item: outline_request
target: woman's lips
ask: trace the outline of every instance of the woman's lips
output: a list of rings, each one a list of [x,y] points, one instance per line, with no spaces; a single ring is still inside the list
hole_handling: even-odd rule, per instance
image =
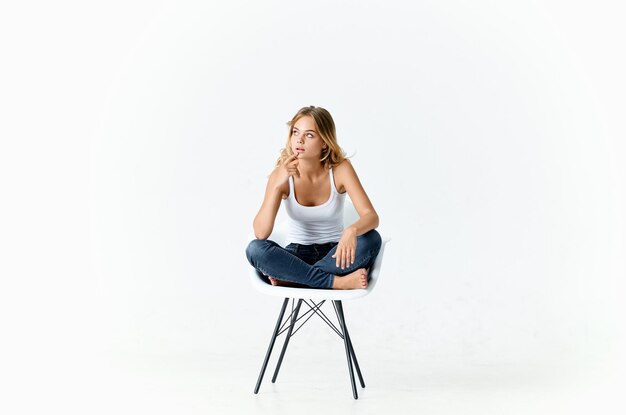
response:
[[[295,150],[298,152],[303,152],[306,151],[302,148],[296,148]]]

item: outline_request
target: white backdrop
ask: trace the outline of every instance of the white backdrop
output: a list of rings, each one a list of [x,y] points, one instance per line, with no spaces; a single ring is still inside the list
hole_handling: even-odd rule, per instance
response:
[[[394,1],[312,2],[121,2],[44,4],[0,7],[0,43],[3,53],[1,89],[1,263],[5,366],[16,403],[36,389],[53,401],[60,399],[49,384],[79,384],[120,356],[163,356],[199,353],[235,364],[238,355],[261,355],[280,304],[250,290],[244,251],[268,175],[286,138],[286,122],[302,105],[324,106],[334,115],[340,144],[348,153],[381,219],[380,231],[390,237],[381,283],[371,297],[345,306],[362,353],[381,353],[397,368],[452,366],[497,368],[505,378],[520,378],[530,366],[538,379],[616,385],[623,381],[624,314],[626,231],[625,109],[623,6],[616,2],[504,2],[484,1],[413,2]]]

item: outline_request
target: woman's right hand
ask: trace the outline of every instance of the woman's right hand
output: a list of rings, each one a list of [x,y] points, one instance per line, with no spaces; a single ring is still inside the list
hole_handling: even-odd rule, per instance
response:
[[[274,185],[276,187],[280,187],[287,183],[290,176],[300,177],[299,171],[297,167],[299,162],[297,158],[298,154],[297,153],[292,155],[283,162],[283,164],[278,167],[276,172]]]
[[[280,166],[276,167],[269,178],[263,203],[253,223],[254,232],[257,239],[267,239],[272,232],[275,219],[281,203],[281,198],[289,192],[288,182],[289,176],[294,176],[299,177],[297,154],[295,154],[286,159]]]

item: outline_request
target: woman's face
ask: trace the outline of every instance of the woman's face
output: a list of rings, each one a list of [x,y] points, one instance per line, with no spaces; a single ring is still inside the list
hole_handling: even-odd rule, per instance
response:
[[[297,120],[292,129],[290,143],[292,151],[297,154],[299,159],[310,158],[320,160],[322,149],[326,147],[326,145],[317,131],[313,118],[309,116],[303,116]]]

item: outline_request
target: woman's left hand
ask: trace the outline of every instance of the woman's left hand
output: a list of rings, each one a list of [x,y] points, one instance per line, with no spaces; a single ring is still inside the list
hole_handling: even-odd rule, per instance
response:
[[[344,231],[338,243],[336,251],[332,258],[335,258],[337,267],[341,266],[342,269],[349,266],[354,263],[357,243],[356,229],[349,227],[344,230]]]

